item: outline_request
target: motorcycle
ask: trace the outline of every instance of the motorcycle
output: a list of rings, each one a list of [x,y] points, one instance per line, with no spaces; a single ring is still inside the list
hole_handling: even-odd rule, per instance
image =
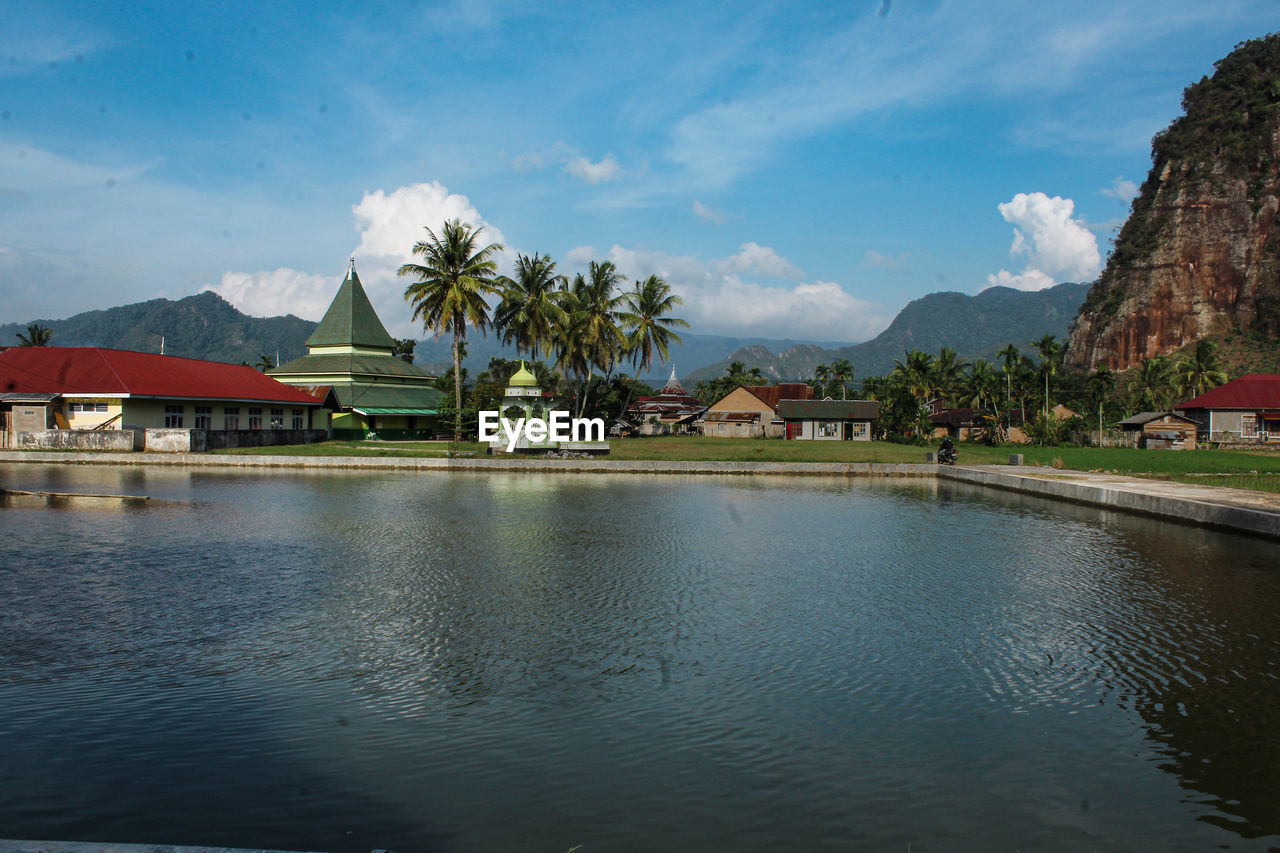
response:
[[[939,449],[937,456],[937,460],[939,464],[956,465],[957,453],[954,445],[945,445]]]

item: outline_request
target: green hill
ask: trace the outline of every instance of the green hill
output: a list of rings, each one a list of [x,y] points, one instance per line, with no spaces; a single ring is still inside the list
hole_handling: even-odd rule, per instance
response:
[[[1047,332],[1064,341],[1073,319],[1088,290],[1088,284],[1063,283],[1042,291],[1026,292],[1004,287],[992,287],[973,296],[956,292],[932,293],[909,303],[882,334],[864,343],[831,349],[804,344],[791,347],[775,354],[765,347],[747,347],[736,351],[727,358],[688,375],[691,381],[722,376],[731,361],[742,361],[748,368],[759,367],[766,377],[776,380],[800,380],[812,377],[815,366],[843,358],[854,364],[857,377],[883,375],[892,369],[895,361],[911,348],[933,353],[948,346],[963,357],[993,360],[995,353],[1011,342],[1024,352]]]
[[[232,363],[255,363],[263,353],[274,358],[278,350],[281,363],[306,354],[305,341],[316,327],[316,323],[291,316],[260,318],[247,316],[211,290],[176,301],[159,299],[108,309],[82,313],[66,319],[42,319],[34,321],[53,330],[50,344],[61,346],[93,346],[158,353],[163,339],[165,352],[172,355]],[[25,332],[27,324],[0,324],[0,346],[17,345],[17,334]]]

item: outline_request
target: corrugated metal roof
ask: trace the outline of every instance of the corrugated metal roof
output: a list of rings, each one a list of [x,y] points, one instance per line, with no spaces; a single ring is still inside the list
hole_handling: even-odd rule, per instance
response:
[[[421,379],[425,382],[432,381],[434,377],[419,367],[389,354],[337,354],[307,355],[268,370],[270,375],[277,377],[308,375],[324,375],[345,376],[349,375],[386,376]]]
[[[251,367],[147,353],[91,347],[14,347],[0,352],[0,392],[16,392],[102,394],[163,398],[208,399],[274,402],[318,405],[321,401],[298,389],[281,383]]]
[[[878,419],[880,405],[877,401],[847,400],[782,400],[778,405],[778,415],[786,420],[816,419],[831,420],[852,420],[865,421]]]
[[[737,412],[713,411],[707,413],[705,417],[705,421],[711,423],[719,422],[736,423],[753,423],[758,421],[761,413],[757,412]]]

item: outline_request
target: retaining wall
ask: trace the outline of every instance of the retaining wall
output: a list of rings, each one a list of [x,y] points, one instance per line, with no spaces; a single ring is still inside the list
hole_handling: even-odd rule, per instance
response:
[[[143,449],[143,438],[140,430],[123,429],[121,430],[56,430],[24,431],[16,433],[15,446],[25,450],[42,449],[65,449],[128,452]]]

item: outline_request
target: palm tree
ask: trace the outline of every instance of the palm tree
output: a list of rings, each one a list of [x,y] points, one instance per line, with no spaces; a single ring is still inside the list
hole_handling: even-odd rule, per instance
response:
[[[593,262],[589,263],[588,276],[576,275],[569,291],[572,295],[566,300],[570,311],[570,322],[558,342],[562,363],[582,378],[582,395],[579,407],[579,415],[585,412],[593,367],[599,367],[607,378],[623,356],[626,341],[618,326],[618,309],[624,297],[614,294],[623,278],[612,262]]]
[[[895,366],[890,375],[903,381],[913,397],[919,402],[924,403],[937,396],[938,386],[933,368],[934,358],[932,354],[914,349],[905,353],[906,362],[895,360]]]
[[[1051,334],[1046,334],[1034,345],[1041,358],[1039,369],[1043,377],[1044,385],[1044,403],[1043,407],[1044,415],[1048,415],[1050,408],[1049,385],[1051,377],[1055,375],[1065,352],[1065,348],[1062,343],[1056,341],[1056,337]]]
[[[39,347],[48,346],[52,335],[52,330],[37,323],[32,323],[27,326],[26,335],[19,333],[17,335],[20,347]]]
[[[963,371],[966,365],[957,355],[954,349],[947,347],[943,347],[934,361],[932,367],[934,382],[937,391],[947,405],[954,405],[961,382]]]
[[[1173,390],[1171,386],[1172,369],[1166,356],[1158,355],[1143,360],[1131,374],[1129,389],[1132,400],[1142,408],[1154,411],[1164,410]]]
[[[264,373],[270,370],[274,365],[271,357],[267,353],[262,353],[255,364],[255,368]]]
[[[854,376],[855,370],[852,364],[846,359],[841,358],[833,362],[831,366],[831,373],[835,380],[840,384],[842,395],[842,400],[847,400],[847,388],[846,383],[852,380]]]
[[[1216,354],[1217,345],[1212,341],[1205,339],[1198,342],[1190,355],[1175,366],[1178,395],[1189,400],[1227,381],[1227,374],[1222,369]]]
[[[666,316],[676,306],[682,304],[682,298],[673,293],[669,284],[654,274],[643,282],[635,281],[634,290],[622,296],[627,309],[618,313],[626,338],[627,348],[635,354],[637,374],[651,367],[655,349],[662,363],[667,361],[671,339],[680,344],[682,339],[671,328],[688,328],[689,324],[685,320]]]
[[[831,369],[826,363],[820,363],[815,367],[814,374],[814,383],[818,385],[814,392],[820,397],[827,397],[827,391],[831,377]]]
[[[634,290],[623,295],[627,310],[618,313],[626,338],[625,347],[632,355],[637,375],[651,367],[655,350],[663,364],[668,360],[670,341],[681,343],[681,337],[671,329],[677,327],[688,328],[689,324],[683,319],[664,316],[683,301],[673,293],[669,284],[654,274],[643,282],[635,281]],[[624,415],[630,403],[632,386],[628,382],[626,398],[621,411]]]
[[[422,264],[406,263],[399,268],[398,276],[413,276],[417,280],[406,288],[405,299],[413,304],[413,320],[422,319],[425,328],[440,334],[452,332],[455,403],[455,441],[460,441],[462,397],[459,345],[465,338],[468,325],[483,332],[489,323],[489,307],[485,297],[498,294],[500,289],[495,280],[496,264],[493,256],[503,248],[497,243],[477,248],[483,227],[475,228],[456,219],[444,223],[440,236],[427,227],[428,239],[415,244],[412,253],[424,259]]]
[[[1003,365],[1002,370],[1006,379],[1006,405],[1008,406],[1011,402],[1011,395],[1012,391],[1011,378],[1017,364],[1022,355],[1014,344],[1010,343],[1004,349],[997,353],[997,357],[1002,361]]]
[[[515,343],[518,351],[529,353],[534,360],[551,352],[557,330],[568,323],[569,317],[563,305],[566,301],[566,291],[559,288],[564,279],[555,273],[556,264],[548,257],[536,253],[533,257],[518,255],[515,264],[515,278],[501,277],[497,282],[502,288],[502,301],[494,312],[493,325],[502,331],[503,343]]]
[[[1100,362],[1089,376],[1088,381],[1092,396],[1098,407],[1099,429],[1099,447],[1102,447],[1103,427],[1103,410],[1105,399],[1115,387],[1115,374]]]

